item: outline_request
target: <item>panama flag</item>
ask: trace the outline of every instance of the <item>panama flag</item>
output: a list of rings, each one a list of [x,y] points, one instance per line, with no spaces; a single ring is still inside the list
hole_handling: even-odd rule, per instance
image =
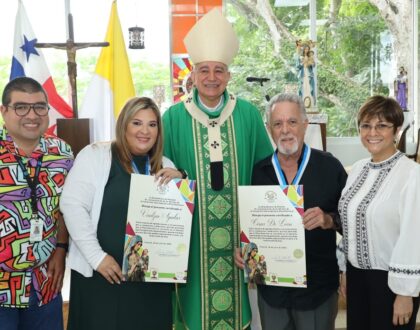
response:
[[[93,118],[94,136],[94,141],[106,141],[112,139],[115,134],[115,122],[121,109],[128,99],[135,96],[135,92],[127,54],[120,22],[118,16],[116,1],[113,1],[105,41],[109,42],[109,46],[102,49],[95,71],[84,98],[84,102],[80,111],[80,117],[87,118]]]
[[[23,3],[19,1],[15,24],[14,52],[12,60],[12,64],[10,78],[11,80],[17,77],[26,76],[30,77],[38,81],[46,91],[48,95],[49,102],[51,109],[49,113],[50,121],[50,126],[47,133],[54,133],[55,131],[57,118],[71,118],[73,114],[72,109],[57,93],[56,89],[48,68],[44,57],[41,51],[35,47],[37,40],[29,21]]]

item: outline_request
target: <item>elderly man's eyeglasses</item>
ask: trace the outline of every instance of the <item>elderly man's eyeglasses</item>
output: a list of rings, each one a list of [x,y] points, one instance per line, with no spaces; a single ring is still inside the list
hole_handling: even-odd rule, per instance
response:
[[[45,116],[47,115],[50,108],[48,104],[44,103],[31,103],[33,104],[27,103],[15,103],[17,104],[7,106],[8,108],[12,108],[16,113],[17,116],[19,116],[23,117],[27,115],[32,108],[38,116]]]
[[[389,129],[395,126],[393,125],[389,125],[380,123],[380,124],[373,125],[367,124],[360,124],[359,127],[360,132],[366,133],[371,131],[372,129],[373,128],[376,132],[380,133],[384,133],[385,132]]]

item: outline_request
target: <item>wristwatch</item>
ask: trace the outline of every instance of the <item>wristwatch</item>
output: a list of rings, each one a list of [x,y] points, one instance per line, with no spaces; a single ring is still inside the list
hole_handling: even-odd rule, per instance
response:
[[[69,244],[67,243],[61,243],[57,242],[56,247],[56,248],[60,248],[64,249],[66,253],[68,252]]]
[[[188,177],[188,173],[183,169],[178,168],[177,170],[182,174],[182,179],[186,179]]]

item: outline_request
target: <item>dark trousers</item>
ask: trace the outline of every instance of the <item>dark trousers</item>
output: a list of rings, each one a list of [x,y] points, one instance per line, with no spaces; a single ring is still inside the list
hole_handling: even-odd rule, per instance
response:
[[[338,300],[338,296],[335,291],[328,299],[319,306],[311,310],[298,310],[290,308],[283,308],[273,307],[268,304],[260,294],[258,296],[258,303],[262,326],[262,330],[334,330],[335,320],[338,309],[337,304]]]
[[[38,305],[38,299],[34,288],[32,286],[29,301],[29,308],[22,308],[0,307],[0,330],[63,330],[62,298],[60,294],[47,304],[40,307]]]
[[[347,330],[392,330],[396,329],[401,330],[415,330],[416,317],[419,306],[419,297],[413,298],[413,313],[408,324],[400,326],[394,326],[392,322],[393,314],[393,306],[396,295],[388,288],[388,272],[380,270],[364,270],[356,268],[347,263]]]

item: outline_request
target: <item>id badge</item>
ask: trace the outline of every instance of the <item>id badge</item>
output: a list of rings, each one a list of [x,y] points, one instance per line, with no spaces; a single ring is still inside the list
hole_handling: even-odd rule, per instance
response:
[[[38,242],[42,241],[43,225],[43,221],[39,219],[33,219],[31,220],[30,237],[30,241],[31,243]]]

